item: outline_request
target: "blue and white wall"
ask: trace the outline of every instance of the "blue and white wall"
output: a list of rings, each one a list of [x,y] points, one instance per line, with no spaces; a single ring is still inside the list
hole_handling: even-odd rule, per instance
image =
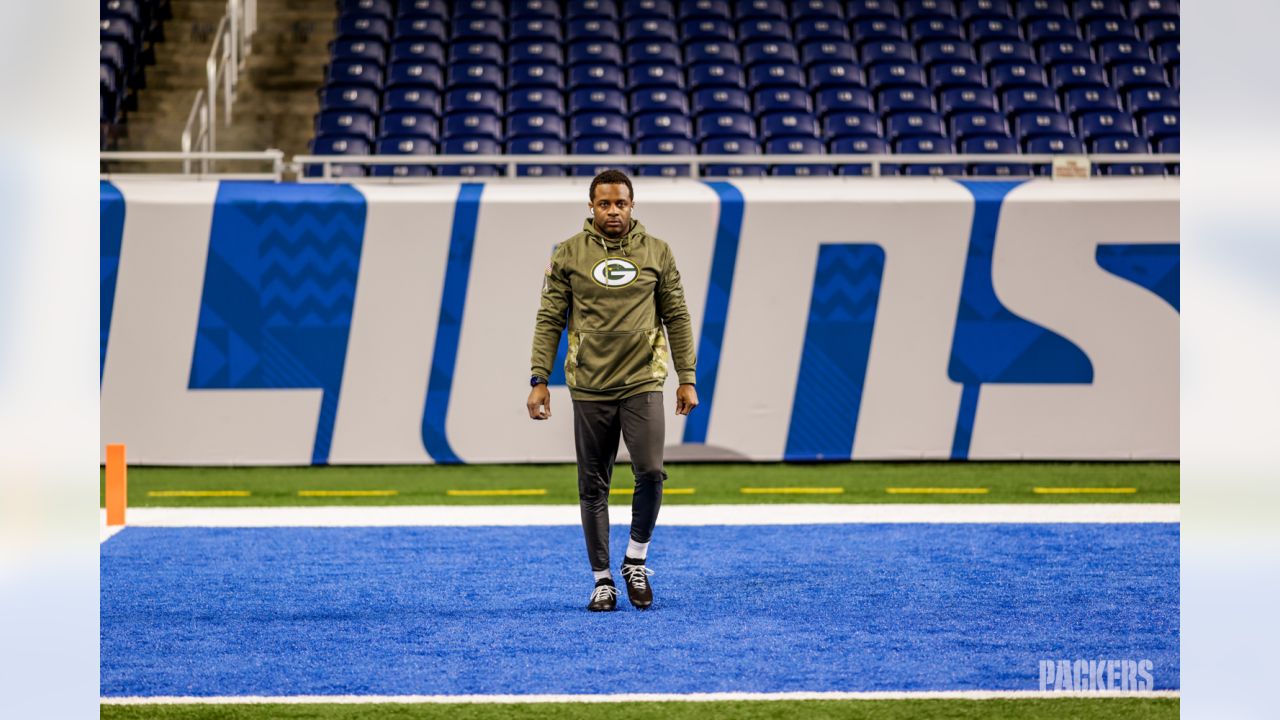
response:
[[[675,250],[698,338],[700,407],[688,419],[667,415],[668,458],[778,459],[1170,459],[1178,457],[1179,293],[1178,182],[1159,179],[1005,182],[894,179],[841,181],[815,179],[721,183],[638,181],[636,216]],[[585,184],[313,185],[122,180],[102,185],[102,441],[128,443],[131,462],[162,464],[293,464],[572,461],[571,404],[559,370],[552,379],[552,420],[531,422],[525,410],[531,335],[544,266],[554,244],[579,229],[587,211]],[[674,371],[666,407],[674,408]]]

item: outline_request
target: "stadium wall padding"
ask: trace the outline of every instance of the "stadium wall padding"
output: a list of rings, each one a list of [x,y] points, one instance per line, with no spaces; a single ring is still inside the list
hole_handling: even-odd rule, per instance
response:
[[[1177,180],[1141,178],[1019,182],[897,178],[708,182],[638,179],[635,216],[673,248],[686,291],[697,343],[699,406],[689,418],[674,416],[675,371],[666,386],[668,460],[1027,459],[1177,459],[1179,430],[1179,253]],[[552,420],[534,423],[526,414],[531,337],[543,272],[553,246],[579,229],[588,212],[585,181],[430,184],[289,184],[121,179],[102,183],[102,440],[126,443],[134,464],[267,465],[573,461],[572,408],[561,370],[552,375]]]

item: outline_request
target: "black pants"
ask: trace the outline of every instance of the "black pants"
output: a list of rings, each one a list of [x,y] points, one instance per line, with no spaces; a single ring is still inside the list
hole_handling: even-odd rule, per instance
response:
[[[574,423],[581,515],[589,560],[594,571],[609,570],[609,530],[608,499],[612,472],[619,448],[619,435],[624,439],[631,456],[635,479],[630,537],[637,542],[650,542],[661,503],[663,484],[667,477],[663,467],[664,428],[663,397],[661,392],[646,392],[617,401],[574,401]]]

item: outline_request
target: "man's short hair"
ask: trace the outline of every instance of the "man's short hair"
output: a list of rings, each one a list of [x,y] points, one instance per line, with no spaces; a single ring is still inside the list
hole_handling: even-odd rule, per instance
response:
[[[589,191],[589,201],[594,203],[594,192],[597,186],[603,184],[623,184],[628,188],[630,200],[634,201],[634,192],[631,180],[624,172],[614,169],[609,169],[600,173],[592,180]]]

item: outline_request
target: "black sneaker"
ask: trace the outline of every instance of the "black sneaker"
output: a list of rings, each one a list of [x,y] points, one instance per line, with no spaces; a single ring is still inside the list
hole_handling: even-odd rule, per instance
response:
[[[646,609],[653,603],[652,589],[647,578],[654,573],[644,565],[642,560],[634,560],[627,557],[621,567],[621,572],[626,582],[629,599],[632,605],[638,609]]]
[[[616,609],[616,599],[618,595],[618,590],[611,579],[601,579],[597,583],[594,589],[589,603],[587,609],[594,612],[605,611],[612,611]]]

